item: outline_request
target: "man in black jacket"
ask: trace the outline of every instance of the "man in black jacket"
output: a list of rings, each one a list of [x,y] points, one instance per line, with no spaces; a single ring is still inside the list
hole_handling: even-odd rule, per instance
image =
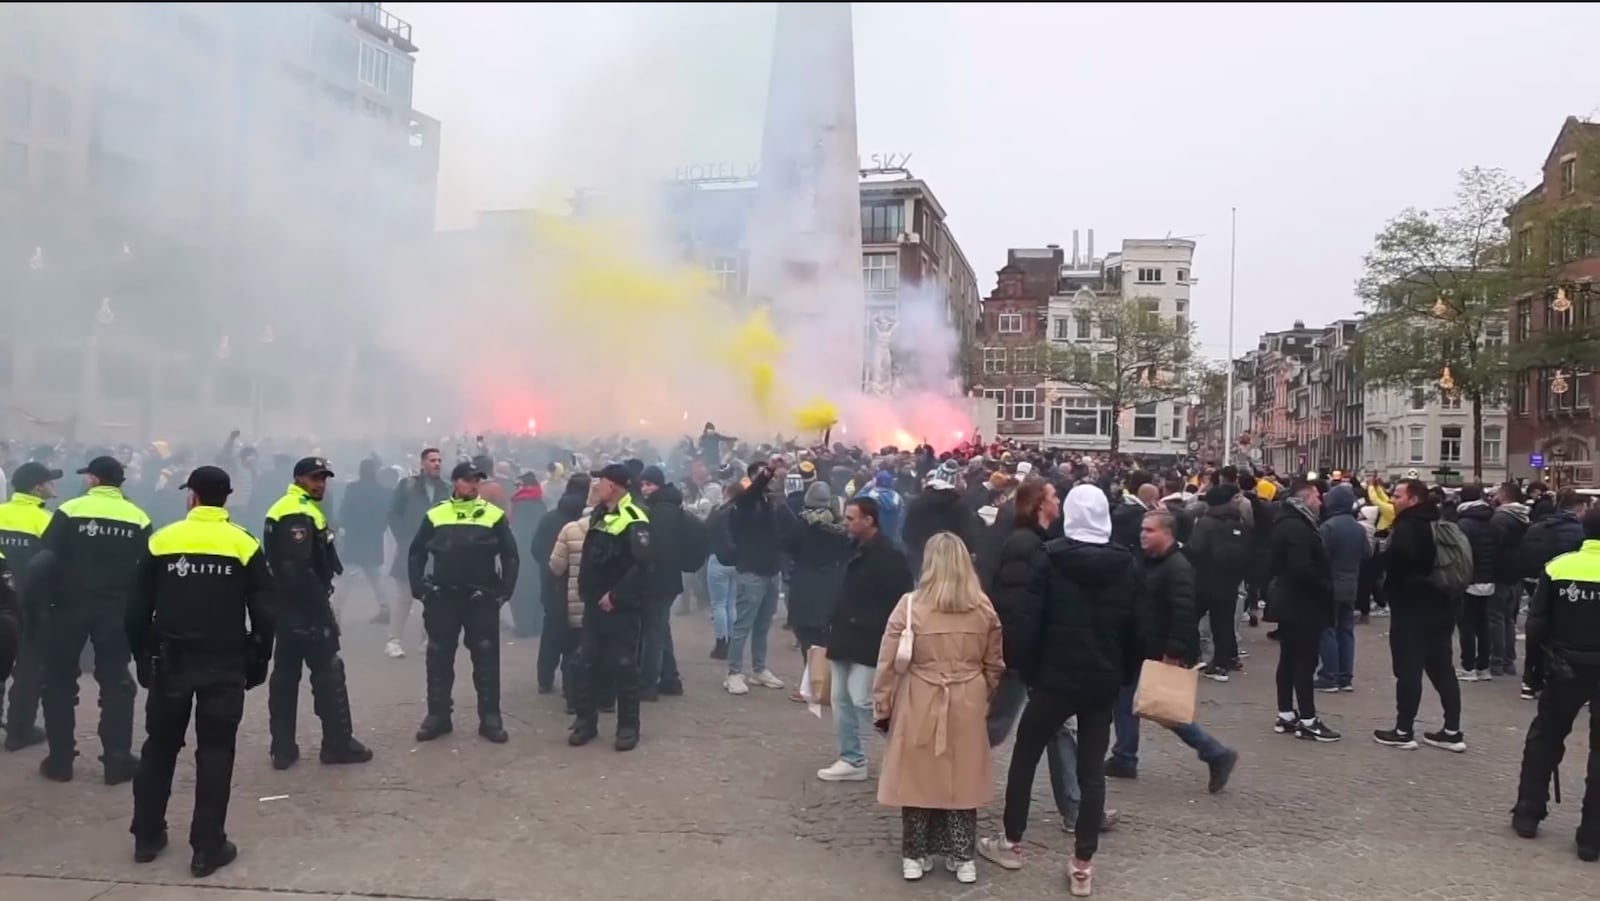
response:
[[[544,611],[536,667],[537,689],[540,694],[552,692],[558,670],[570,672],[577,649],[576,637],[568,624],[568,594],[564,579],[558,579],[550,572],[549,563],[558,535],[563,527],[579,518],[586,506],[592,479],[587,473],[577,473],[571,477],[555,507],[541,518],[534,533],[531,546],[532,560],[542,584],[540,595]],[[572,685],[570,679],[564,679],[563,688],[570,702]]]
[[[913,497],[906,506],[902,539],[913,574],[919,577],[925,545],[937,532],[948,531],[960,538],[968,548],[969,554],[979,550],[981,523],[975,511],[968,507],[952,482],[947,480],[947,475],[955,470],[941,468],[926,482],[921,493]]]
[[[1495,579],[1500,549],[1500,536],[1490,523],[1495,510],[1483,499],[1481,486],[1467,485],[1460,490],[1460,501],[1456,510],[1458,526],[1469,541],[1473,557],[1473,575],[1461,603],[1459,623],[1459,640],[1461,651],[1461,667],[1457,678],[1464,682],[1486,681],[1492,678],[1490,667],[1489,606],[1495,599]]]
[[[1404,479],[1397,486],[1393,498],[1396,514],[1385,559],[1386,575],[1384,589],[1392,614],[1389,637],[1396,681],[1397,711],[1396,728],[1374,732],[1377,743],[1402,749],[1417,748],[1413,727],[1422,694],[1421,683],[1424,672],[1439,694],[1444,711],[1444,729],[1423,735],[1425,744],[1459,752],[1467,748],[1460,728],[1461,694],[1452,663],[1451,634],[1454,628],[1457,600],[1432,580],[1438,557],[1435,529],[1439,528],[1440,514],[1431,502],[1425,485],[1418,479]]]
[[[747,694],[749,689],[743,670],[744,648],[749,644],[751,665],[750,680],[769,689],[782,689],[785,685],[767,666],[768,635],[778,602],[780,565],[779,524],[790,516],[781,495],[782,482],[767,463],[755,462],[747,468],[749,485],[735,497],[725,526],[732,548],[736,573],[734,618],[728,648],[728,672],[723,685],[730,694]]]
[[[873,719],[873,683],[882,637],[889,619],[901,598],[913,589],[912,576],[905,554],[884,536],[879,527],[877,502],[864,496],[851,501],[845,509],[845,527],[855,544],[855,552],[846,565],[841,596],[830,621],[827,654],[831,670],[832,698],[839,754],[837,761],[816,773],[821,781],[865,781],[868,777],[868,761],[860,737]]]
[[[681,567],[681,548],[685,530],[683,496],[677,487],[667,480],[661,468],[653,465],[645,468],[640,476],[641,492],[650,519],[656,564],[651,567],[651,589],[643,615],[640,661],[640,699],[652,703],[661,695],[678,696],[683,695],[683,686],[678,669],[672,640],[670,614],[672,605],[683,590],[683,573]]]
[[[397,583],[397,590],[393,596],[394,607],[388,618],[389,634],[385,652],[391,659],[404,657],[405,628],[413,603],[406,553],[399,553],[398,548],[408,548],[429,509],[448,498],[452,489],[441,480],[442,455],[438,449],[430,447],[422,450],[420,456],[420,471],[417,476],[402,479],[396,484],[387,517],[388,528],[396,543],[397,550],[390,575]]]
[[[1508,482],[1501,485],[1497,493],[1497,506],[1490,522],[1499,539],[1495,570],[1496,591],[1487,611],[1490,634],[1490,670],[1492,675],[1516,676],[1516,625],[1523,597],[1522,575],[1517,564],[1521,542],[1529,526],[1529,508],[1523,503],[1520,490],[1516,484]]]
[[[1554,510],[1543,518],[1535,519],[1524,535],[1519,550],[1518,567],[1525,577],[1537,579],[1543,575],[1545,566],[1556,557],[1579,549],[1585,538],[1584,526],[1580,520],[1589,506],[1586,497],[1569,488],[1564,488],[1555,495]],[[1529,640],[1525,648],[1527,655],[1524,663],[1521,696],[1524,700],[1533,700],[1536,695],[1534,687],[1535,680],[1528,675],[1528,671],[1541,665],[1542,650],[1535,641]]]
[[[1192,669],[1199,660],[1199,641],[1195,601],[1195,570],[1177,545],[1175,515],[1164,510],[1147,513],[1141,527],[1142,560],[1145,585],[1144,604],[1138,614],[1144,658]],[[1118,778],[1137,778],[1140,722],[1133,714],[1133,699],[1138,680],[1120,691],[1115,721],[1116,737],[1111,757],[1106,764],[1106,775]],[[1170,729],[1210,767],[1209,792],[1216,793],[1225,787],[1237,760],[1238,755],[1207,734],[1196,722]]]
[[[1319,742],[1340,741],[1341,735],[1323,724],[1316,714],[1314,695],[1314,673],[1319,660],[1322,631],[1336,622],[1331,565],[1319,531],[1321,499],[1317,484],[1305,480],[1296,484],[1272,527],[1269,556],[1271,579],[1268,603],[1278,623],[1280,654],[1276,675],[1278,714],[1273,731]]]
[[[1220,484],[1208,490],[1204,496],[1205,508],[1195,522],[1190,539],[1183,549],[1196,570],[1196,616],[1208,618],[1214,649],[1210,664],[1203,674],[1217,682],[1228,682],[1231,672],[1242,671],[1238,641],[1238,610],[1240,587],[1255,565],[1256,554],[1252,552],[1253,538],[1250,525],[1245,522],[1238,501],[1238,489],[1232,485]]]

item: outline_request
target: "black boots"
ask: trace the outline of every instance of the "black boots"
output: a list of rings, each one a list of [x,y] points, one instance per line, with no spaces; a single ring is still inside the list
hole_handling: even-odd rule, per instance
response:
[[[139,758],[128,752],[106,753],[102,758],[104,770],[104,781],[107,786],[114,786],[124,784],[133,780],[136,774],[139,763]]]
[[[71,781],[74,777],[73,762],[73,757],[62,757],[48,756],[42,760],[39,768],[41,775],[50,780],[63,783]]]
[[[155,860],[161,851],[165,849],[168,843],[168,836],[166,831],[162,831],[152,838],[148,839],[136,837],[134,859],[136,863],[149,863]]]
[[[717,638],[714,646],[710,653],[710,659],[717,660],[726,660],[728,656],[728,640],[724,638]]]
[[[595,723],[584,720],[578,720],[572,725],[569,735],[569,745],[576,747],[586,745],[598,736],[598,729]]]
[[[233,862],[237,858],[238,848],[230,841],[224,839],[219,846],[209,851],[196,850],[192,856],[190,871],[195,878],[203,878],[210,875],[219,869]]]
[[[319,754],[320,762],[326,765],[357,764],[368,762],[373,759],[373,752],[360,742],[352,737],[348,737],[331,744],[325,739]]]
[[[416,741],[425,742],[434,740],[453,731],[453,727],[449,714],[443,714],[429,713],[421,724],[415,736]]]
[[[300,753],[297,745],[292,745],[287,748],[274,746],[270,752],[271,762],[274,769],[280,771],[290,769],[299,759]]]
[[[639,731],[637,727],[619,727],[615,739],[614,746],[615,750],[621,752],[629,751],[635,748],[639,741]]]
[[[508,734],[504,728],[500,714],[486,714],[481,716],[478,732],[480,736],[493,743],[504,743],[508,741]]]

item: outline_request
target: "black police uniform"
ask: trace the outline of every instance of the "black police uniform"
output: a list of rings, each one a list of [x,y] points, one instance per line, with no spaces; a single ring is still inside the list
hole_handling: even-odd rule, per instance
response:
[[[610,510],[596,506],[582,549],[578,588],[584,607],[574,695],[575,718],[568,743],[584,745],[599,734],[595,680],[607,676],[616,693],[617,722],[616,749],[629,750],[638,743],[640,724],[640,679],[639,660],[642,614],[650,596],[651,537],[648,514],[626,493]],[[615,465],[594,475],[625,486],[628,473]],[[602,610],[599,601],[609,593],[612,610]]]
[[[20,607],[12,574],[3,552],[0,552],[0,682],[10,677],[16,662],[21,635]]]
[[[151,535],[125,620],[126,640],[135,650],[140,683],[148,689],[145,716],[146,738],[135,782],[132,826],[136,862],[152,861],[166,843],[166,813],[177,757],[183,746],[193,707],[195,742],[195,806],[190,832],[193,875],[202,876],[231,861],[237,853],[225,831],[238,728],[243,712],[245,692],[265,681],[272,650],[271,576],[258,542],[219,506],[194,506],[185,518]],[[205,493],[227,492],[228,476],[215,467],[200,467],[184,486]]]
[[[275,769],[287,769],[300,757],[295,734],[302,663],[309,674],[315,712],[322,722],[321,761],[325,764],[363,763],[372,759],[372,752],[353,737],[353,726],[344,665],[338,653],[340,649],[338,618],[332,607],[333,579],[343,571],[324,513],[309,492],[297,482],[268,509],[263,532],[263,549],[274,579],[276,638],[274,664],[269,683],[270,753]],[[294,477],[334,476],[323,458],[304,458],[293,469]]]
[[[81,654],[87,639],[94,645],[94,673],[99,689],[100,719],[99,730],[106,783],[120,784],[132,778],[138,762],[131,754],[134,700],[138,689],[129,670],[130,654],[123,627],[129,594],[150,539],[150,517],[122,495],[123,466],[111,457],[98,457],[79,473],[94,475],[101,484],[60,505],[41,539],[41,548],[52,555],[54,562],[44,636],[42,703],[49,750],[40,771],[55,781],[70,781],[76,751],[75,722]]]
[[[408,576],[412,597],[423,601],[423,622],[426,635],[427,714],[415,737],[426,742],[452,731],[454,664],[458,641],[464,640],[472,663],[474,687],[478,698],[479,734],[493,742],[507,741],[500,713],[499,607],[512,596],[520,567],[516,542],[503,511],[481,498],[466,499],[453,497],[429,508],[408,549]],[[466,479],[481,480],[485,475],[470,463],[462,463],[452,473],[452,481]],[[426,575],[430,556],[432,572]]]
[[[1564,755],[1565,741],[1585,703],[1590,706],[1590,736],[1600,738],[1600,540],[1589,539],[1576,551],[1558,556],[1547,564],[1530,604],[1526,630],[1528,655],[1526,680],[1531,687],[1543,686],[1536,715],[1526,735],[1517,801],[1513,813],[1513,825],[1518,833],[1531,839],[1547,813],[1551,777]],[[1587,783],[1576,840],[1580,857],[1590,861],[1600,859],[1600,744],[1592,740],[1587,765]],[[1594,535],[1593,523],[1585,522],[1587,534]]]
[[[23,593],[31,576],[29,564],[40,548],[42,535],[53,517],[42,498],[30,493],[40,485],[60,479],[63,474],[34,461],[19,466],[12,476],[14,495],[0,505],[0,548],[7,556],[18,591]],[[6,750],[15,751],[43,742],[44,734],[37,724],[42,663],[37,645],[41,636],[43,615],[34,611],[26,601],[19,599],[18,616],[19,636],[6,713]],[[1,685],[7,678],[0,676]]]

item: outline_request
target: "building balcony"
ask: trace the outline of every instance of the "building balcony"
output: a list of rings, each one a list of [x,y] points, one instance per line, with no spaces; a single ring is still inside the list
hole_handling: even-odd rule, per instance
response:
[[[412,25],[383,9],[380,2],[332,2],[321,5],[356,23],[358,27],[378,38],[392,43],[396,48],[408,53],[415,53],[418,49],[412,41]]]

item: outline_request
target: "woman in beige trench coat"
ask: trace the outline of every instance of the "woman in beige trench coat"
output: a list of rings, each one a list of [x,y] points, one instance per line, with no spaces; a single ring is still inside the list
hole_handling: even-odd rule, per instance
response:
[[[1004,671],[999,619],[982,591],[965,544],[953,534],[943,531],[928,541],[918,589],[904,596],[891,615],[882,640],[873,690],[875,718],[880,729],[888,728],[888,739],[878,790],[879,803],[903,808],[903,876],[908,880],[920,879],[936,854],[945,857],[947,866],[964,884],[976,881],[975,848],[977,810],[991,799],[993,781],[986,721],[989,700]],[[902,636],[910,626],[909,660],[902,649]]]

